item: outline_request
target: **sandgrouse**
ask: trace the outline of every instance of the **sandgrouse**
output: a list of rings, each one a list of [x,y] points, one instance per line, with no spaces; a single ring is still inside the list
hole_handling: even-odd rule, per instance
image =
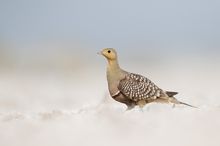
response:
[[[145,77],[138,74],[131,73],[123,70],[120,67],[118,63],[118,59],[116,51],[112,48],[104,48],[99,54],[103,55],[107,60],[108,61],[107,70],[107,75],[108,87],[111,97],[115,100],[119,102],[123,103],[127,105],[127,110],[129,110],[133,108],[137,105],[141,108],[142,108],[148,103],[155,102],[168,103],[179,104],[183,104],[188,106],[195,107],[193,106],[179,101],[173,96],[177,94],[177,92],[165,91],[156,86],[152,81]]]

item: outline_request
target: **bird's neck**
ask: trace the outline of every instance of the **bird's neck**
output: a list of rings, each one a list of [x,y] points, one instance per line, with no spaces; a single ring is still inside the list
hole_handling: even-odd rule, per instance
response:
[[[117,59],[113,60],[108,60],[108,66],[107,67],[108,71],[117,71],[115,72],[120,71],[120,67],[118,63]]]
[[[117,60],[108,60],[107,71],[107,76],[109,91],[111,95],[115,94],[118,90],[116,85],[115,87],[116,83],[117,85],[120,79],[120,68],[118,63]]]
[[[118,89],[117,85],[118,85],[120,80],[124,78],[122,71],[119,65],[117,60],[108,60],[107,73],[108,86],[110,94],[112,95],[116,93],[117,91],[118,93]]]
[[[121,69],[119,65],[117,60],[108,60],[107,73],[107,78],[109,83],[116,82],[122,79],[123,78],[123,74]]]

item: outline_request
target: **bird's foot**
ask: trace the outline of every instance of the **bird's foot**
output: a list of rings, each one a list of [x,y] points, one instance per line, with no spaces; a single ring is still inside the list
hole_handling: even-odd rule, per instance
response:
[[[133,109],[135,107],[133,106],[127,106],[126,112],[127,111],[129,111]]]

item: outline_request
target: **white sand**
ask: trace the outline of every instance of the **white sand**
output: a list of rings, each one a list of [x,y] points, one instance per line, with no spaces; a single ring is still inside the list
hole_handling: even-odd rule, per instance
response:
[[[110,99],[108,95],[104,73],[104,69],[97,70],[98,67],[90,72],[78,73],[73,75],[56,73],[41,74],[39,73],[33,74],[29,73],[25,74],[21,72],[13,73],[1,73],[0,84],[1,89],[0,94],[0,146],[86,146],[84,145],[104,146],[123,145],[132,146],[136,145],[141,146],[163,146],[167,145],[172,146],[220,146],[220,92],[218,88],[219,76],[219,72],[208,71],[204,68],[197,69],[197,72],[192,71],[185,71],[184,76],[180,78],[185,67],[178,68],[174,73],[174,69],[168,70],[163,70],[163,74],[154,73],[151,71],[150,76],[152,80],[159,79],[155,82],[164,88],[181,92],[176,98],[199,107],[199,109],[195,109],[183,106],[178,106],[172,109],[172,105],[154,104],[147,105],[142,113],[137,107],[133,110],[125,112],[125,106]],[[91,77],[95,74],[99,74],[99,76]],[[139,68],[140,72],[144,71]]]

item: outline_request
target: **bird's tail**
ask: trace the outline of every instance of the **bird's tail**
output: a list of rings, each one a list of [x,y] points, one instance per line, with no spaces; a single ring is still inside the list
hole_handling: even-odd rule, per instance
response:
[[[173,97],[169,97],[169,102],[175,104],[180,104],[188,106],[194,108],[198,108],[198,107],[191,105],[187,103],[182,102]]]
[[[197,107],[183,102],[179,102],[179,104],[185,105],[193,108],[199,108]]]

